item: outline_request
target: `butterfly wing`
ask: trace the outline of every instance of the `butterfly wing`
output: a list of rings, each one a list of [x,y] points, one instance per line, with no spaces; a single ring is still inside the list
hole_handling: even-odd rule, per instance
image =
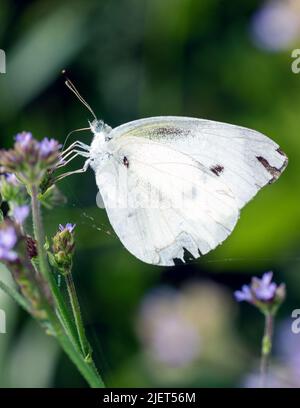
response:
[[[200,119],[180,117],[153,117],[134,121],[118,127],[114,129],[112,135],[115,140],[132,137],[154,141],[174,149],[189,156],[202,165],[221,180],[232,192],[240,209],[265,185],[276,181],[286,166],[288,161],[286,156],[280,149],[277,143],[259,132],[249,129],[224,123]]]
[[[256,131],[223,123],[197,119],[177,117],[156,117],[135,121],[116,128],[110,133],[110,158],[105,165],[96,169],[96,179],[111,223],[125,247],[138,258],[148,263],[160,265],[173,265],[176,259],[184,260],[185,250],[195,258],[212,250],[230,234],[238,219],[239,211],[263,186],[276,180],[287,165],[287,158],[276,143]]]
[[[111,223],[124,246],[138,258],[145,262],[158,265],[174,265],[174,260],[178,259],[185,260],[186,250],[195,258],[212,250],[226,238],[232,231],[237,221],[239,213],[238,206],[232,192],[216,175],[190,156],[157,141],[130,136],[113,141],[113,151],[105,165],[96,169],[96,180]]]

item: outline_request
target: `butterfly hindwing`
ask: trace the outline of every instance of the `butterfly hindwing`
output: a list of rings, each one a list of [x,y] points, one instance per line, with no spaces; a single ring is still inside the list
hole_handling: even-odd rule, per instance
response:
[[[97,183],[103,199],[111,224],[125,247],[138,258],[148,263],[160,265],[174,265],[174,259],[184,260],[184,254],[185,250],[196,258],[212,250],[230,234],[237,221],[239,212],[236,201],[232,193],[221,180],[199,163],[190,157],[169,147],[154,141],[138,139],[129,136],[119,141],[113,154],[105,167],[100,171],[96,173]]]

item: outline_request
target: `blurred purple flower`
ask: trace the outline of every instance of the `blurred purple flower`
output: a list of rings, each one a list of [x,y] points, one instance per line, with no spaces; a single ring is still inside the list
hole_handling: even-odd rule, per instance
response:
[[[186,366],[195,362],[201,353],[202,342],[200,336],[199,331],[192,321],[188,317],[180,292],[167,288],[161,288],[149,294],[145,297],[141,306],[138,329],[146,350],[149,355],[157,361],[167,367],[178,368]]]
[[[15,140],[18,143],[24,148],[28,147],[28,146],[31,142],[33,138],[32,139],[32,134],[29,132],[25,132],[25,131],[16,135]]]
[[[76,226],[76,224],[67,223],[65,226],[61,224],[59,226],[59,231],[63,232],[64,231],[66,230],[70,232],[71,233],[73,232]]]
[[[276,293],[277,287],[277,285],[273,282],[272,281],[273,276],[273,272],[268,272],[263,275],[261,279],[254,277],[252,281],[252,285],[251,285],[254,292],[255,297],[260,300],[263,301],[269,301],[273,299]]]
[[[237,301],[246,301],[251,302],[252,298],[252,295],[250,287],[247,285],[243,285],[241,290],[236,291],[235,290],[234,295]]]
[[[201,347],[201,342],[196,329],[182,316],[176,314],[174,315],[170,312],[169,316],[162,316],[157,319],[153,332],[151,334],[151,351],[153,354],[160,362],[173,367],[181,367],[193,362],[199,354]]]
[[[42,158],[45,158],[59,150],[61,146],[56,140],[52,139],[45,138],[39,143],[40,153]]]
[[[5,178],[6,182],[12,185],[17,186],[20,184],[15,175],[11,173],[7,173],[9,174],[6,174]]]
[[[290,381],[297,382],[297,387],[300,387],[300,350],[299,333],[295,333],[292,331],[290,318],[282,322],[276,335],[276,348],[280,357],[282,362],[289,368],[290,374]]]
[[[17,241],[17,236],[15,231],[13,227],[9,226],[0,230],[0,260],[2,260],[12,262],[16,260],[18,256],[17,255],[17,254],[13,249]]]
[[[273,276],[273,272],[268,272],[263,275],[261,279],[254,277],[252,280],[250,285],[243,285],[242,289],[234,292],[234,295],[237,301],[246,301],[253,304],[260,302],[266,303],[271,302],[276,298],[279,297],[283,300],[285,293],[284,286],[283,284],[279,285],[279,286],[272,281]]]
[[[253,40],[259,47],[275,51],[287,48],[294,41],[300,38],[300,16],[299,12],[300,0],[273,0],[265,3],[257,12],[254,16],[251,25],[251,31]]]
[[[30,207],[27,205],[22,205],[24,206],[19,206],[14,208],[13,213],[14,218],[18,224],[23,224],[23,223],[28,216],[30,212]]]

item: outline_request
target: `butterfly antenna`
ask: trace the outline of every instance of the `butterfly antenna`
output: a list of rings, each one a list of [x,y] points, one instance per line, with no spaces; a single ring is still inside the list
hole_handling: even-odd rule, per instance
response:
[[[66,86],[71,90],[80,101],[90,112],[97,121],[97,118],[94,112],[90,106],[86,101],[81,95],[73,83],[66,75],[66,71],[64,69],[62,72],[66,80],[65,81]]]
[[[69,135],[67,135],[63,145],[62,149],[63,151],[65,147],[67,142],[72,134],[76,132],[84,131],[86,130],[90,130],[90,127],[85,127],[87,128],[83,128],[72,130],[72,131],[67,134]]]

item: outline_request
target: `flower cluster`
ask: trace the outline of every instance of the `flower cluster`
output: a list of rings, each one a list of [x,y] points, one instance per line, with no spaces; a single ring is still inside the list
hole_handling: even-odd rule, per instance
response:
[[[278,285],[274,282],[272,282],[273,272],[268,272],[263,275],[261,279],[256,277],[252,278],[251,284],[242,286],[241,290],[235,291],[234,295],[237,301],[245,301],[254,305],[261,309],[262,311],[271,310],[278,307],[285,299],[285,285],[283,284]]]
[[[21,182],[25,184],[40,184],[47,170],[52,168],[60,160],[60,151],[61,145],[56,140],[45,138],[40,142],[33,138],[32,134],[28,132],[23,132],[16,135],[14,148],[9,150],[0,150],[0,165],[2,172],[9,173],[14,173]]]
[[[75,246],[74,235],[74,230],[77,225],[68,223],[65,226],[60,224],[59,226],[59,230],[53,238],[52,253],[49,253],[49,255],[52,265],[56,267],[62,274],[66,274],[70,272],[72,267],[73,258]]]
[[[92,360],[92,350],[86,337],[75,286],[72,276],[72,268],[75,245],[74,234],[75,224],[60,225],[50,245],[44,234],[41,206],[51,209],[55,205],[66,201],[54,183],[62,178],[54,176],[56,171],[69,162],[64,161],[60,145],[56,140],[45,138],[41,141],[35,140],[30,132],[23,132],[16,136],[13,148],[9,150],[0,149],[0,206],[4,200],[6,204],[0,211],[0,262],[4,264],[9,271],[14,282],[15,286],[8,286],[0,280],[0,289],[7,293],[12,298],[33,317],[38,321],[48,334],[55,336],[62,347],[75,363],[91,386],[96,387],[104,387],[103,382]],[[27,234],[25,219],[32,213],[33,235]],[[66,291],[60,293],[60,280],[53,279],[52,273],[57,277],[63,274]],[[72,155],[72,146],[67,152],[66,157]],[[48,260],[54,268],[51,270]],[[66,176],[73,173],[67,171]]]

